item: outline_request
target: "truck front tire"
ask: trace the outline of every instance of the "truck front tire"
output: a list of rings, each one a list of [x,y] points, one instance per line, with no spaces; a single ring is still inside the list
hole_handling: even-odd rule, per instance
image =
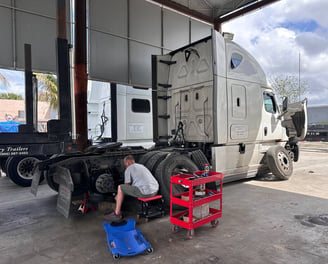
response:
[[[32,156],[28,157],[24,156],[14,156],[16,157],[11,157],[7,160],[6,165],[6,171],[7,175],[12,181],[18,185],[24,187],[30,187],[33,179],[33,171],[35,167],[36,164],[40,161],[45,159],[47,157],[41,156],[34,157]],[[42,180],[44,179],[40,179],[40,183]]]
[[[273,175],[282,180],[288,180],[291,175],[292,175],[293,171],[293,162],[288,152],[284,147],[280,146],[274,146],[269,149],[266,154],[267,156],[267,163]]]

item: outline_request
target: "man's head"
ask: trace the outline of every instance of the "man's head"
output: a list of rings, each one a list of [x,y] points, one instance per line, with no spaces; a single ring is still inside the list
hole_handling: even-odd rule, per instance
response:
[[[134,157],[131,155],[129,155],[124,158],[124,163],[125,167],[129,167],[131,165],[135,163]]]

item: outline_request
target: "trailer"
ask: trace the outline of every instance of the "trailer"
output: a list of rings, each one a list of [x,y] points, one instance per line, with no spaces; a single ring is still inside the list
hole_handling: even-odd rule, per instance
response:
[[[26,124],[17,124],[16,131],[6,131],[0,134],[0,162],[1,168],[12,181],[21,186],[26,187],[31,186],[33,174],[33,170],[39,161],[45,160],[54,155],[66,153],[71,153],[76,151],[76,144],[72,137],[71,102],[71,98],[69,82],[70,78],[68,57],[69,47],[67,40],[58,38],[57,41],[57,52],[63,55],[58,63],[58,72],[60,76],[58,79],[58,93],[61,98],[60,102],[60,114],[59,119],[52,119],[47,122],[47,133],[42,133],[38,132],[37,115],[37,92],[38,88],[37,79],[32,70],[32,63],[31,44],[24,44],[25,60],[25,106]]]

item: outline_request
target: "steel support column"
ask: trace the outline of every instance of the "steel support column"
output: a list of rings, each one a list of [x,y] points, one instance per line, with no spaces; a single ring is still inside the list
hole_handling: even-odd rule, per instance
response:
[[[75,0],[75,50],[74,81],[75,107],[76,125],[76,129],[78,149],[82,152],[87,146],[88,135],[87,131],[87,68],[86,31],[86,0]]]
[[[66,33],[66,0],[57,0],[57,73],[58,83],[59,105],[59,114],[60,120],[61,134],[67,134],[71,133],[72,129],[71,99],[70,82],[69,57],[69,47],[67,38]]]
[[[34,132],[34,130],[33,126],[35,122],[34,109],[35,103],[34,103],[36,99],[33,92],[33,83],[32,79],[33,74],[32,72],[31,45],[29,44],[24,44],[25,69],[25,115],[26,119],[25,132],[29,132],[30,133]]]

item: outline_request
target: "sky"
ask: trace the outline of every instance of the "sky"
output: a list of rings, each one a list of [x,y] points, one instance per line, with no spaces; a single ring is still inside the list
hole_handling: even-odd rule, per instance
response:
[[[306,94],[302,97],[307,97],[309,106],[320,105],[328,105],[328,17],[327,13],[328,7],[328,1],[316,0],[282,0],[277,2],[226,23],[224,23],[221,30],[234,33],[234,41],[238,43],[252,54],[259,62],[268,76],[279,75],[292,75],[298,77],[300,68],[300,73],[301,81],[306,83],[308,87]],[[9,91],[20,94],[24,93],[24,77],[23,73],[17,74],[6,71],[0,70],[0,72],[4,73],[11,85]],[[6,89],[0,82],[0,93],[5,91]]]
[[[0,93],[13,93],[22,95],[24,98],[25,86],[25,81],[24,72],[20,71],[13,71],[4,69],[0,69],[0,73],[5,76],[5,77],[9,84],[9,87],[4,86],[2,82],[0,80]]]
[[[234,33],[234,41],[238,43],[252,54],[258,61],[263,68],[267,76],[282,75],[292,75],[298,78],[300,65],[300,79],[307,84],[307,91],[301,99],[307,97],[309,106],[320,105],[328,105],[328,17],[327,13],[328,7],[328,1],[316,0],[282,0],[255,11],[230,21],[222,25],[222,31],[230,32]]]

